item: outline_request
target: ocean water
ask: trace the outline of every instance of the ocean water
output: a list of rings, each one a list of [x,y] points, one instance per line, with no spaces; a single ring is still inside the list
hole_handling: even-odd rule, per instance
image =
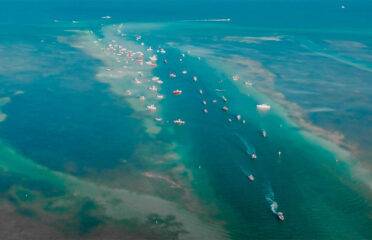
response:
[[[368,239],[372,237],[371,205],[372,173],[371,157],[372,105],[372,40],[371,3],[364,1],[181,1],[29,1],[4,1],[0,10],[0,207],[5,214],[0,219],[3,239],[120,239],[124,238],[135,239]],[[271,104],[270,112],[257,111],[257,104]],[[280,210],[286,219],[280,222],[277,215]],[[179,118],[186,124],[179,126],[173,122]],[[178,97],[172,93],[177,88],[183,91]],[[148,111],[152,103],[157,111]],[[35,224],[42,233],[34,232]]]

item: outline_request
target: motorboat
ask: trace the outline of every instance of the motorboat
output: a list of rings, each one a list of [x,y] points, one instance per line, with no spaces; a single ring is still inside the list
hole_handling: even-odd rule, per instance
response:
[[[186,122],[179,118],[179,119],[174,120],[173,123],[179,126],[184,125],[185,125]]]
[[[156,92],[158,90],[156,86],[153,85],[148,88],[151,92],[152,91]]]
[[[201,89],[199,89],[199,93],[202,95],[203,94],[203,90]]]
[[[193,76],[193,81],[196,82],[197,82],[198,78],[195,76]]]
[[[187,70],[183,70],[182,73],[182,74],[186,75],[184,74],[187,74]]]
[[[240,76],[239,75],[235,75],[232,77],[234,81],[239,81],[240,80]]]
[[[207,104],[206,100],[204,100],[202,101],[203,105],[207,105]]]
[[[258,110],[264,112],[269,111],[271,108],[271,106],[267,104],[258,104],[256,105],[257,109]]]
[[[177,95],[175,96],[180,95],[182,94],[182,90],[177,89],[173,91],[173,95]]]
[[[155,105],[154,104],[150,104],[152,105],[149,105],[146,107],[149,112],[156,112],[157,109]]]
[[[228,101],[226,97],[224,96],[221,97],[225,103],[226,102]]]
[[[226,106],[223,106],[222,109],[222,110],[226,112],[230,109]]]
[[[237,115],[236,118],[239,122],[241,119],[241,115]]]
[[[280,221],[284,221],[285,219],[283,212],[277,212],[277,216]]]
[[[151,55],[153,56],[149,57],[150,61],[155,62],[158,60],[157,56],[155,55]]]
[[[262,137],[266,138],[267,136],[267,132],[265,130],[261,130],[261,133]]]
[[[251,155],[251,159],[254,159],[252,160],[257,159],[257,157],[256,153],[252,153]]]
[[[248,178],[250,181],[254,181],[255,179],[253,175],[251,173],[248,177]]]
[[[207,109],[203,109],[204,114],[205,113],[208,113],[208,110]]]
[[[170,75],[170,78],[176,78],[176,74],[174,73],[170,73],[169,77]]]

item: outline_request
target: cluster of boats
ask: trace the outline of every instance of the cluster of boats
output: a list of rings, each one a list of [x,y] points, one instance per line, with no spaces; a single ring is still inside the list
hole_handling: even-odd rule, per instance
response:
[[[146,48],[146,53],[139,51],[131,51],[115,43],[110,43],[107,47],[108,50],[113,52],[118,56],[123,56],[126,58],[123,62],[131,61],[138,65],[142,65],[150,67],[156,67],[158,64],[158,54],[166,54],[166,50],[162,48],[155,50],[151,47]],[[134,78],[134,84],[139,85],[147,86],[146,88],[150,94],[147,94],[150,96],[140,95],[139,98],[140,102],[160,100],[164,99],[165,96],[159,93],[160,87],[164,82],[160,78],[155,76],[146,80],[142,73],[143,72],[138,72],[138,77]],[[221,110],[227,114],[230,110],[228,106],[228,98],[224,95],[220,97],[222,105]],[[257,104],[256,107],[259,112],[266,112],[270,111],[271,107],[269,104],[264,103],[262,104]],[[146,105],[146,111],[152,114],[156,113],[158,109],[154,102]],[[186,124],[186,121],[181,118],[177,118],[170,122],[177,126],[182,126]],[[202,111],[206,114],[208,113],[207,104],[207,100],[203,97],[202,100]],[[171,91],[173,96],[179,96],[183,94],[182,89],[175,89]],[[245,121],[241,115],[237,114],[234,119],[245,124]],[[168,74],[170,79],[176,79],[177,75],[174,71]],[[284,214],[278,211],[277,215],[278,219],[282,221],[284,220]],[[250,182],[255,181],[255,176],[250,173],[247,177]],[[263,138],[267,138],[267,132],[263,129],[259,132]],[[255,152],[249,154],[251,160],[256,160],[257,156]],[[240,81],[241,77],[237,75],[232,76],[233,81]],[[163,122],[163,118],[157,116],[153,119],[157,122]],[[138,35],[134,37],[136,41],[142,41],[142,36]],[[199,80],[197,76],[192,76],[191,79],[194,83]],[[126,92],[128,96],[132,96],[133,92],[129,88]],[[181,70],[181,75],[188,75],[188,70]],[[183,62],[185,54],[181,54],[180,62]],[[198,89],[199,95],[203,95],[203,89]],[[212,99],[211,103],[217,103],[217,99]],[[217,92],[223,92],[226,90],[216,89]],[[234,118],[228,118],[228,122],[232,122]],[[164,64],[168,63],[167,59],[163,59]],[[140,45],[144,46],[143,41]],[[111,69],[106,70],[111,72]],[[156,50],[157,54],[154,53]]]

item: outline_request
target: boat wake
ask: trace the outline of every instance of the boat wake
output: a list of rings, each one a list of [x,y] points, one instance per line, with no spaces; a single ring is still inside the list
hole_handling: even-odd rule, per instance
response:
[[[241,146],[242,146],[245,153],[251,156],[251,155],[255,153],[255,148],[246,141],[241,135],[237,134],[235,134],[238,138],[240,140]]]
[[[275,200],[275,196],[271,186],[270,183],[267,183],[266,186],[266,191],[265,198],[270,207],[270,208],[273,213],[277,215],[278,213],[278,204]]]
[[[203,19],[187,20],[182,21],[184,22],[231,22],[231,18],[221,18],[219,19]]]

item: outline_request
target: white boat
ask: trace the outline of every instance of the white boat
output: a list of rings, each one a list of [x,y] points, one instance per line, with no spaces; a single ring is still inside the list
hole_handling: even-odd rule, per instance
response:
[[[248,178],[250,181],[254,181],[255,179],[253,175],[251,173],[248,177]]]
[[[239,122],[241,119],[241,115],[237,115],[236,118]]]
[[[283,212],[279,212],[278,211],[277,216],[280,221],[284,221],[285,219]]]
[[[262,130],[261,133],[262,137],[266,138],[267,136],[267,132],[264,130]]]
[[[204,113],[208,113],[208,110],[207,109],[203,109]]]
[[[203,105],[207,105],[207,102],[204,100],[202,101]]]
[[[239,81],[240,80],[240,76],[239,75],[235,75],[232,77],[234,81]]]
[[[138,98],[142,101],[145,101],[145,96],[141,96]]]
[[[254,159],[252,160],[257,159],[257,157],[256,153],[252,153],[251,155],[251,159]]]
[[[198,78],[195,76],[193,76],[193,81],[196,82],[197,82]]]
[[[226,102],[228,101],[226,97],[224,96],[221,97],[225,103]]]
[[[155,105],[154,104],[150,104],[152,105],[149,105],[146,107],[149,112],[156,112],[157,109]]]
[[[158,90],[156,86],[154,84],[152,87],[151,85],[148,89],[151,91],[157,92],[156,91]]]
[[[184,74],[187,74],[187,70],[183,70],[182,73],[182,74],[186,75]]]
[[[182,120],[180,119],[181,118],[177,119],[173,121],[174,123],[175,124],[181,126],[181,125],[185,125],[186,122]]]
[[[170,75],[170,78],[176,78],[176,74],[174,73],[170,73],[169,77]]]
[[[149,57],[150,61],[155,62],[158,60],[157,56],[155,55],[151,55],[153,56]]]
[[[269,111],[271,108],[271,106],[267,104],[258,104],[256,105],[257,109],[258,110],[264,112]]]
[[[223,106],[222,109],[222,110],[226,112],[230,109],[226,106]]]
[[[161,119],[163,118],[157,117],[156,116],[155,121],[160,122],[163,120]]]
[[[203,90],[201,89],[199,89],[199,93],[202,95],[203,94]]]

